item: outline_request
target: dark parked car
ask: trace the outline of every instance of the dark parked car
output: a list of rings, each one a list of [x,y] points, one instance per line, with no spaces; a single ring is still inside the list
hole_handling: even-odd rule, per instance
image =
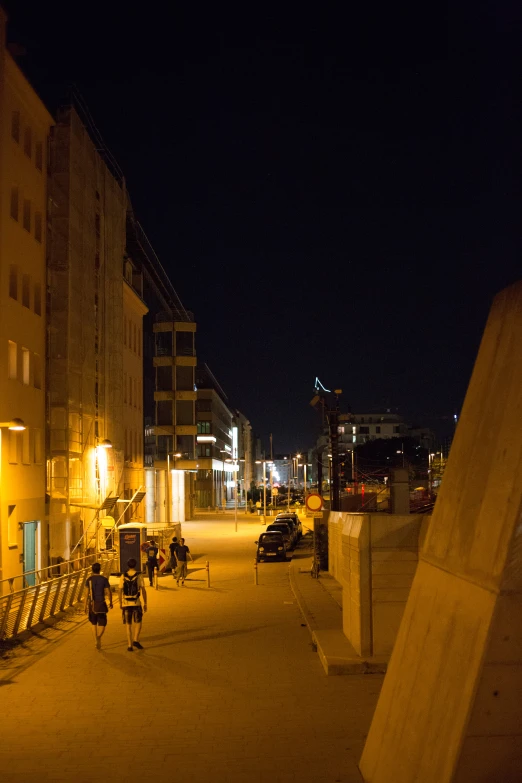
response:
[[[293,532],[288,524],[284,523],[275,522],[267,526],[266,532],[280,532],[283,536],[285,543],[287,549],[292,549],[294,542],[294,537]]]
[[[286,560],[286,547],[282,533],[278,531],[270,532],[268,531],[261,534],[258,541],[254,542],[257,544],[257,563],[265,559]]]
[[[293,521],[296,531],[298,539],[302,536],[302,525],[300,520],[298,516],[295,512],[290,512],[281,512],[276,516],[275,522],[281,521],[285,521],[289,519]]]

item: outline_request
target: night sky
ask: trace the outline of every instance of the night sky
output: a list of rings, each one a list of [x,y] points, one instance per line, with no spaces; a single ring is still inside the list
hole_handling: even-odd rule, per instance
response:
[[[243,411],[266,443],[272,431],[275,452],[313,445],[320,415],[309,406],[316,374],[328,388],[343,388],[342,406],[359,413],[390,406],[416,424],[433,426],[442,438],[462,403],[493,295],[522,276],[520,162],[521,117],[519,89],[522,18],[519,4],[475,3],[460,13],[446,11],[443,3],[425,8],[367,4],[366,16],[345,3],[326,14],[314,3],[310,16],[293,4],[293,10],[250,5],[232,13],[217,4],[175,4],[165,12],[157,1],[120,12],[114,3],[35,3],[19,0],[4,3],[10,15],[9,38],[28,49],[18,61],[52,111],[67,98],[70,82],[80,89],[108,147],[125,173],[134,208],[186,308],[195,312],[198,358],[207,362],[229,396],[229,402]]]

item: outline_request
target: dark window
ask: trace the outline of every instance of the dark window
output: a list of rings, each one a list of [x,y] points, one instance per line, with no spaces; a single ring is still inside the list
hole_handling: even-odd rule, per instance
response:
[[[19,191],[17,187],[13,187],[11,190],[11,204],[10,211],[11,217],[18,221],[19,217]]]
[[[38,170],[42,171],[43,167],[43,147],[42,142],[38,141],[35,145],[35,165]]]
[[[38,242],[42,243],[42,214],[39,212],[35,212],[34,221],[35,238]]]
[[[161,366],[156,368],[156,391],[168,391],[173,389],[173,383],[172,366]]]
[[[27,308],[31,307],[30,306],[30,276],[27,274],[23,274],[22,279],[22,305]]]
[[[23,206],[23,228],[30,232],[31,228],[31,204],[28,199],[24,199]]]
[[[194,368],[192,367],[176,366],[176,391],[193,391],[194,387]]]
[[[180,331],[175,333],[176,335],[176,356],[194,356],[193,342],[194,344],[193,336],[193,332],[184,332]]]
[[[172,356],[172,332],[160,332],[156,334],[156,356]]]
[[[176,406],[176,424],[183,425],[194,425],[194,405],[192,401],[177,401]]]
[[[181,453],[184,459],[194,459],[194,436],[183,436],[177,436],[177,451]]]
[[[32,152],[32,135],[31,128],[27,126],[24,133],[24,151],[27,156],[31,158]]]
[[[380,426],[376,426],[376,434],[380,434],[381,432],[381,428]]]
[[[9,272],[9,296],[17,301],[18,295],[18,270],[16,265],[10,265]]]
[[[400,433],[400,426],[394,426],[394,434]]]
[[[11,126],[11,130],[12,138],[18,143],[20,140],[20,115],[19,111],[13,111],[12,114]]]
[[[172,402],[167,400],[168,401],[157,401],[157,425],[173,425],[173,406]]]
[[[362,434],[369,434],[369,427],[367,426],[360,426],[359,429],[359,433]]]

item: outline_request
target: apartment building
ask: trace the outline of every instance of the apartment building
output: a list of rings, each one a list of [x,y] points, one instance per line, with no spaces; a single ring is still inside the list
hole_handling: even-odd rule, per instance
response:
[[[70,106],[60,110],[51,134],[49,178],[48,287],[48,414],[49,428],[47,490],[50,500],[49,518],[50,552],[52,560],[66,559],[97,546],[104,548],[105,536],[99,522],[109,512],[119,517],[121,506],[110,507],[111,500],[123,495],[125,446],[123,381],[124,377],[124,290],[127,318],[134,307],[136,322],[139,316],[135,298],[122,281],[124,274],[126,195],[122,174],[104,149],[103,142],[87,129],[89,117],[80,116],[76,107]],[[138,368],[132,374],[134,395]],[[133,331],[133,352],[138,339]]]
[[[46,180],[48,140],[53,119],[6,48],[6,15],[0,7],[0,593],[2,589],[1,580],[26,573],[26,583],[34,584],[33,570],[48,565],[48,538],[45,501],[45,458],[44,435],[45,428],[46,262],[46,217],[47,185]],[[26,429],[8,429],[13,418],[21,419]]]

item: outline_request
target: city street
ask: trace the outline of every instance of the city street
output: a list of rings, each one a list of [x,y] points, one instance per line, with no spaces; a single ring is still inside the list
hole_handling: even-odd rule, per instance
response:
[[[111,612],[102,650],[97,652],[87,623],[47,645],[46,654],[8,680],[0,680],[3,707],[0,720],[0,766],[3,783],[37,781],[121,781],[138,777],[191,781],[361,781],[357,766],[382,680],[379,675],[326,677],[294,596],[286,563],[259,564],[259,585],[254,585],[254,543],[262,529],[259,518],[240,516],[236,534],[232,515],[183,524],[183,533],[194,557],[185,586],[177,588],[171,575],[160,578],[160,590],[148,590],[149,611],[144,617],[141,639],[145,649],[128,653],[119,607]],[[205,561],[210,561],[211,588],[207,587]]]

